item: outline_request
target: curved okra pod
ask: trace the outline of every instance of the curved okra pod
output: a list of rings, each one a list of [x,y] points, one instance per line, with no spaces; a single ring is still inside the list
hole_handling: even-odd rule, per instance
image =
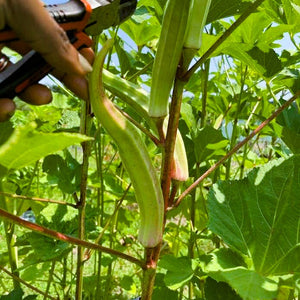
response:
[[[137,85],[118,76],[113,74],[106,70],[103,70],[103,82],[105,87],[112,93],[117,96],[127,104],[133,108],[148,124],[153,131],[153,132],[157,133],[157,128],[155,124],[148,114],[149,98],[149,94],[145,90],[141,88]],[[174,154],[174,158],[172,166],[172,171],[171,175],[172,179],[180,181],[185,181],[188,179],[189,175],[187,159],[184,142],[181,135],[178,129],[175,144]],[[167,128],[168,118],[166,118],[163,125],[163,129],[166,134]]]
[[[164,203],[159,181],[155,170],[152,164],[145,145],[142,140],[137,130],[115,107],[105,94],[102,81],[102,72],[104,60],[107,53],[113,44],[113,40],[108,40],[104,45],[102,49],[97,56],[94,63],[93,71],[90,76],[89,85],[91,104],[95,115],[99,121],[117,144],[122,161],[131,179],[140,211],[141,224],[139,234],[139,239],[142,245],[146,247],[154,247],[159,244],[162,238],[164,211]]]

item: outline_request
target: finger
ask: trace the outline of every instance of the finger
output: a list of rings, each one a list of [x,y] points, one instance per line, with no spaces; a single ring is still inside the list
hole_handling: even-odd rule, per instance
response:
[[[30,104],[38,106],[40,105],[44,105],[50,103],[52,100],[52,96],[51,92],[46,86],[39,84],[28,86],[19,96],[22,100]]]
[[[80,98],[84,100],[88,100],[89,96],[88,89],[88,83],[87,79],[83,76],[68,74],[63,73],[56,70],[53,74],[54,76],[65,84],[65,86],[73,92]],[[94,59],[94,52],[89,48],[84,48],[80,50],[80,52],[86,59],[90,64],[92,64]]]
[[[3,54],[0,51],[0,72],[1,72],[9,65],[9,61],[8,57]]]
[[[11,117],[14,113],[16,106],[12,100],[11,99],[3,98],[4,99],[0,99],[0,122],[2,122],[6,121],[11,118]]]
[[[39,0],[10,0],[5,2],[5,16],[8,24],[16,33],[21,39],[30,45],[30,47],[41,53],[48,63],[57,69],[72,74],[84,75],[91,70],[86,61],[79,57],[77,50],[71,45],[65,32],[55,21],[45,9],[42,2]]]

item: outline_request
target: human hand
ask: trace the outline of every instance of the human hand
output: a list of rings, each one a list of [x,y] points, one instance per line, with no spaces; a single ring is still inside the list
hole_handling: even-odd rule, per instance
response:
[[[20,42],[10,42],[7,46],[15,50],[21,54],[25,54],[32,49],[40,53],[49,64],[54,67],[54,75],[76,94],[83,99],[88,99],[88,88],[85,76],[92,68],[90,64],[93,59],[93,53],[91,49],[83,49],[80,55],[69,41],[67,35],[43,7],[43,3],[39,0],[0,0],[0,30],[8,25],[16,34],[20,38]],[[49,103],[52,99],[50,90],[44,86],[36,84],[29,87],[19,95],[21,99],[31,104],[40,105]],[[5,121],[12,115],[15,109],[15,103],[10,99],[0,99],[0,121]],[[0,58],[0,70],[5,67],[7,60],[3,54]],[[0,45],[0,49],[4,46],[5,45]]]

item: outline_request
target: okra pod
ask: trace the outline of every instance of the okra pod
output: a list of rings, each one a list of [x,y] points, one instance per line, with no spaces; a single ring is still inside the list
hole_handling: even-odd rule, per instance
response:
[[[104,60],[107,53],[113,44],[113,40],[108,40],[103,47],[95,59],[93,70],[90,76],[89,84],[90,98],[93,111],[98,120],[117,144],[122,161],[128,173],[135,191],[135,195],[139,206],[141,223],[139,234],[139,240],[143,246],[153,248],[161,241],[162,237],[164,210],[164,203],[161,189],[158,177],[150,159],[147,149],[138,131],[120,112],[107,97],[104,90],[102,79],[102,72]]]

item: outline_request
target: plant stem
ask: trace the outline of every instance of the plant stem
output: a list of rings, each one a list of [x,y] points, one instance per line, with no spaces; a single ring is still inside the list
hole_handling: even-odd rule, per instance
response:
[[[19,277],[19,273],[17,270],[18,266],[17,257],[17,249],[13,246],[16,241],[16,239],[14,233],[14,225],[8,222],[4,222],[5,235],[6,239],[7,248],[9,260],[11,271],[14,276],[13,277],[13,281],[14,289],[20,288],[20,284],[19,281],[15,278]]]
[[[169,195],[171,184],[171,177],[170,175],[171,171],[171,167],[174,154],[175,143],[180,113],[181,104],[182,100],[182,96],[183,90],[185,83],[181,81],[176,78],[175,80],[170,111],[169,119],[166,137],[164,151],[164,156],[162,170],[161,182],[164,200],[165,202],[165,209],[167,209],[169,200]]]
[[[56,261],[54,260],[51,265],[51,268],[49,272],[49,276],[46,289],[44,297],[44,300],[48,299],[47,298],[46,294],[47,295],[48,295],[50,288],[53,277],[54,272],[55,268],[55,265]]]
[[[151,300],[152,298],[153,289],[155,280],[157,264],[159,257],[160,252],[161,244],[160,244],[154,248],[145,248],[145,255],[146,261],[145,265],[143,269],[142,290],[142,295],[141,300]]]
[[[246,67],[244,72],[241,72],[241,83],[240,92],[238,96],[236,107],[235,118],[234,116],[232,134],[230,144],[230,148],[231,150],[236,143],[238,127],[238,120],[241,108],[241,104],[242,96],[244,88],[246,78],[247,74],[247,67]],[[226,165],[226,173],[225,178],[228,180],[230,176],[231,164],[231,158],[233,157],[229,157],[227,162]],[[242,70],[242,65],[241,68]]]
[[[123,202],[131,186],[131,184],[129,184],[124,193],[122,197],[117,203],[115,208],[113,212],[106,222],[106,223],[103,228],[99,235],[95,241],[95,243],[100,244],[102,238],[105,232],[108,228],[110,224],[115,217]],[[85,257],[85,261],[89,259],[90,259],[91,255],[92,255],[92,251],[91,249],[87,249],[85,252],[84,257]]]
[[[192,75],[213,53],[232,33],[235,29],[236,29],[246,20],[248,16],[256,10],[264,1],[265,0],[256,0],[253,4],[249,6],[239,18],[229,27],[215,43],[211,46],[195,64],[185,73],[181,79],[186,82],[189,80]]]
[[[263,122],[243,140],[240,142],[234,147],[224,156],[216,163],[211,167],[203,174],[191,185],[179,196],[175,204],[174,203],[174,207],[177,207],[185,196],[187,196],[191,191],[197,187],[199,183],[203,181],[206,178],[222,164],[231,156],[235,153],[242,147],[251,139],[256,135],[274,119],[285,109],[293,103],[300,95],[300,90],[299,90],[288,100],[280,107],[267,119]]]
[[[82,240],[85,238],[85,213],[86,201],[87,181],[88,175],[89,157],[91,145],[90,141],[82,143],[83,161],[81,171],[80,197],[80,198],[77,204],[78,210],[78,228],[79,232],[77,237]],[[84,256],[83,248],[80,245],[77,248],[77,259],[76,282],[76,300],[82,300],[83,278]],[[81,130],[81,134],[89,135],[92,122],[90,115],[90,104],[87,100],[87,102],[83,102],[82,107]]]
[[[49,199],[34,197],[26,196],[22,195],[12,194],[0,191],[0,194],[7,197],[14,199],[31,200],[31,201],[42,202],[58,204],[70,206],[74,208],[78,207],[74,204],[61,201],[60,201]]]
[[[11,271],[14,276],[19,277],[19,273],[15,270],[17,270],[17,254],[16,249],[14,246],[15,241],[14,232],[14,225],[9,222],[4,221],[4,228],[6,241],[9,260]],[[5,197],[2,192],[2,194],[0,194],[0,202],[5,209],[7,209],[6,201]],[[19,287],[20,287],[19,281],[14,278],[16,277],[13,277],[13,284],[15,289]],[[0,178],[0,191],[4,190],[3,189],[2,184],[2,179],[4,178]]]
[[[16,281],[19,283],[21,283],[29,288],[34,291],[40,294],[49,299],[53,300],[57,300],[57,298],[55,298],[47,294],[46,294],[42,291],[28,283],[6,269],[4,267],[0,266],[0,270],[1,270],[10,276]]]
[[[83,247],[97,250],[124,259],[137,265],[143,268],[145,264],[140,260],[136,258],[116,250],[112,249],[99,245],[83,240],[70,236],[64,234],[60,232],[53,230],[47,228],[31,222],[27,221],[4,210],[0,208],[0,215],[2,218],[20,226],[43,235],[75,245],[79,245]]]
[[[206,122],[206,113],[207,99],[208,85],[208,81],[210,65],[210,59],[209,59],[204,63],[204,67],[202,79],[202,105],[201,120],[201,124],[200,125],[202,129],[205,126]]]
[[[103,173],[104,175],[103,164],[103,145],[104,145],[103,141],[104,137],[101,132],[101,126],[102,125],[98,124],[97,135],[95,138],[95,149],[97,169],[97,173],[98,179],[100,183],[100,188],[97,189],[97,209],[100,213],[98,220],[98,226],[103,226],[104,214],[104,180]],[[98,252],[96,257],[97,263],[97,283],[95,293],[95,299],[102,299],[101,290],[101,281],[102,259],[102,252]],[[84,256],[86,257],[87,250]]]

